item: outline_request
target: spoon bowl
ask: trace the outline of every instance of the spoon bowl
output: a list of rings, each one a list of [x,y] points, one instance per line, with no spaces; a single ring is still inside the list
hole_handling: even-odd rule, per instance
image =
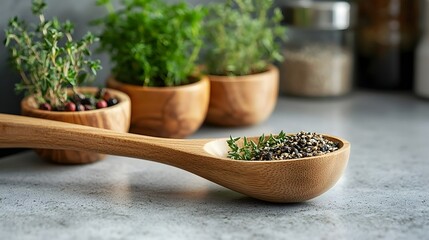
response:
[[[346,167],[349,158],[350,150],[350,144],[346,141],[336,137],[325,135],[323,136],[332,141],[339,143],[339,150],[320,156],[283,160],[257,161],[233,160],[226,158],[229,149],[225,139],[220,139],[211,141],[205,144],[204,150],[211,155],[226,160],[224,163],[225,169],[235,169],[228,180],[228,186],[235,185],[240,188],[240,192],[258,199],[274,202],[300,202],[308,200],[318,196],[330,189],[339,179],[342,175]],[[257,142],[258,137],[251,137],[247,139]]]
[[[262,161],[245,161],[226,158],[228,147],[225,139],[193,139],[189,140],[160,138],[131,134],[61,122],[4,114],[0,114],[0,148],[19,147],[81,150],[142,159],[154,161],[177,167],[195,174],[230,189],[257,199],[273,202],[299,202],[308,200],[318,196],[332,187],[341,176],[347,164],[350,152],[350,144],[346,141],[336,137],[324,135],[328,139],[339,143],[339,150],[320,156],[288,160]]]

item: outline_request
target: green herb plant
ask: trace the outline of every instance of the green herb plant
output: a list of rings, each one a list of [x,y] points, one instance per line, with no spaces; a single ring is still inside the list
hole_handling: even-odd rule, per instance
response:
[[[103,30],[100,36],[101,42],[101,49],[109,53],[114,66],[112,71],[117,80],[130,84],[146,86],[176,86],[190,83],[190,77],[195,71],[196,63],[202,44],[202,22],[206,11],[200,7],[192,9],[184,3],[168,4],[158,0],[121,0],[122,8],[116,10],[111,0],[98,0],[97,4],[107,7],[108,13],[104,18],[96,20],[95,24],[103,26]]]
[[[14,67],[19,73],[21,77],[21,82],[15,85],[15,89],[19,92],[23,91],[27,95],[33,95],[38,104],[47,103],[55,107],[64,105],[67,100],[67,88],[71,87],[76,94],[76,87],[96,75],[97,70],[101,69],[100,60],[89,60],[90,53],[89,46],[98,39],[89,32],[80,41],[73,41],[72,35],[74,28],[73,24],[69,21],[61,22],[56,18],[47,21],[42,11],[48,6],[43,0],[32,0],[32,12],[39,18],[39,23],[30,25],[17,17],[10,19],[8,27],[5,31],[6,38],[4,44],[9,49],[11,62]]]
[[[209,74],[216,75],[242,76],[265,71],[270,63],[283,60],[280,51],[280,42],[285,39],[285,28],[279,24],[283,16],[278,8],[274,9],[272,17],[270,17],[270,10],[274,0],[226,0],[225,4],[214,4],[209,7],[209,13],[206,19],[204,28],[206,32],[205,45],[204,51],[206,68]]]
[[[263,148],[268,147],[272,147],[286,141],[287,135],[282,130],[277,136],[270,134],[268,138],[263,134],[259,137],[257,143],[244,137],[243,136],[242,146],[240,146],[236,143],[241,139],[240,137],[234,138],[231,135],[227,143],[230,149],[227,156],[229,158],[237,160],[252,160],[259,156]]]

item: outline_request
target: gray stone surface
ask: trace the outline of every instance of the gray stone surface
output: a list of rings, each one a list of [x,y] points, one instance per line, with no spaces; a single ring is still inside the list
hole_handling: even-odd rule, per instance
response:
[[[192,138],[255,135],[263,133],[276,133],[282,129],[292,133],[301,130],[322,132],[340,136],[350,141],[352,145],[351,157],[345,174],[333,188],[318,198],[299,204],[273,204],[255,200],[231,191],[185,171],[161,164],[129,158],[110,156],[105,161],[83,166],[66,166],[51,164],[41,160],[31,151],[0,159],[0,239],[7,239],[222,239],[426,239],[429,234],[429,159],[427,154],[429,130],[429,101],[421,100],[405,94],[388,94],[361,92],[341,99],[318,99],[280,98],[275,113],[264,123],[254,127],[230,129],[205,126]]]

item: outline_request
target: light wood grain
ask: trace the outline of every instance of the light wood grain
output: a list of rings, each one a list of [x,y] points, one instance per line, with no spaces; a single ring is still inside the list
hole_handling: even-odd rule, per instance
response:
[[[208,75],[211,87],[209,108],[206,120],[209,123],[222,126],[243,126],[257,124],[267,119],[271,114],[274,109],[278,97],[279,73],[278,69],[274,66],[270,66],[268,71],[262,73],[244,76],[233,77]]]
[[[39,110],[33,97],[28,97],[22,100],[21,107],[22,115],[53,120],[89,126],[107,129],[122,132],[128,132],[130,123],[131,108],[130,107],[130,99],[126,94],[112,89],[108,89],[111,95],[117,98],[120,102],[116,105],[108,108],[79,112],[62,112]],[[36,152],[43,158],[54,162],[66,164],[78,164],[95,162],[104,158],[104,155],[97,153],[84,151],[64,150],[40,149],[36,149]],[[81,93],[96,93],[97,88],[84,87],[79,89]],[[45,146],[49,148],[49,145]],[[79,139],[74,140],[79,141]]]
[[[275,202],[301,202],[318,196],[333,186],[341,176],[347,164],[350,151],[350,145],[347,141],[331,136],[325,136],[340,143],[340,150],[322,156],[305,158],[293,160],[271,161],[261,161],[263,162],[233,160],[225,158],[227,150],[226,139],[199,139],[187,140],[158,138],[112,131],[39,119],[35,119],[18,116],[0,114],[0,147],[17,147],[48,148],[79,150],[84,149],[88,151],[145,159],[171,165],[188,171],[233,190],[258,199]]]
[[[130,132],[144,135],[173,138],[183,138],[193,133],[199,129],[205,118],[207,112],[209,101],[209,83],[207,77],[204,77],[198,82],[186,85],[174,87],[145,87],[121,83],[110,76],[107,82],[107,86],[125,92],[130,96],[132,104],[132,111]]]

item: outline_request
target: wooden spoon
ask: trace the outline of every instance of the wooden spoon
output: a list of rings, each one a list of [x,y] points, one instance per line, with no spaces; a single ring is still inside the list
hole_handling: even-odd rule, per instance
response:
[[[42,148],[76,150],[83,150],[102,153],[150,160],[174,166],[185,170],[240,193],[259,199],[274,202],[299,202],[313,198],[323,193],[333,186],[341,176],[347,164],[350,151],[350,145],[347,141],[327,135],[323,136],[340,143],[340,149],[332,153],[316,157],[311,157],[292,160],[268,161],[246,161],[229,159],[225,157],[228,150],[226,139],[195,139],[189,140],[167,139],[124,133],[55,121],[11,115],[0,114],[0,148],[19,147]]]

